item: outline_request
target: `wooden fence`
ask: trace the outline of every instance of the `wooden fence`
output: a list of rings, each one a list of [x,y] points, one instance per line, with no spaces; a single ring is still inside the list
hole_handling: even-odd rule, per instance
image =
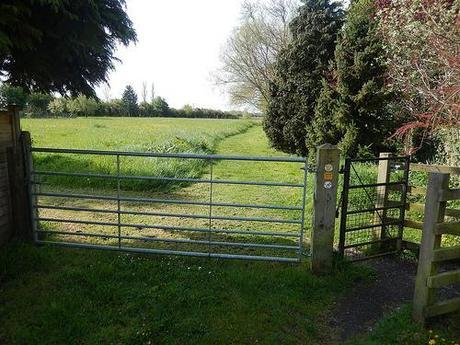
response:
[[[15,106],[11,106],[6,110],[0,110],[0,246],[4,245],[12,236],[16,236],[24,238],[31,238],[31,217],[28,188],[28,180],[26,162],[24,157],[27,157],[25,150],[30,146],[30,135],[26,132],[21,132],[20,125],[19,113]]]
[[[408,215],[408,211],[415,211],[423,214],[425,210],[425,204],[420,202],[412,202],[411,199],[423,197],[427,196],[427,187],[409,185],[407,193],[408,193],[406,205],[406,216],[404,220],[404,229],[410,229],[423,230],[423,221],[415,219],[411,219],[410,215]],[[410,172],[420,172],[429,174],[432,173],[443,173],[453,175],[460,175],[460,167],[455,167],[442,165],[420,164],[411,163],[410,168]],[[420,243],[418,243],[413,241],[403,240],[401,244],[402,249],[408,249],[417,253],[418,255],[420,248]],[[445,216],[450,217],[460,218],[460,209],[446,208],[445,211]],[[394,186],[391,188],[401,188],[398,186]],[[391,202],[387,202],[388,205]]]
[[[443,235],[449,235],[460,236],[460,221],[453,221],[460,216],[460,209],[447,208],[447,201],[460,200],[460,189],[449,189],[450,175],[460,175],[460,167],[454,167],[439,165],[417,164],[410,164],[410,172],[420,172],[428,174],[428,183],[426,187],[407,185],[407,196],[405,206],[405,211],[418,211],[424,215],[422,220],[411,219],[407,212],[405,214],[403,232],[413,229],[421,232],[421,243],[404,240],[398,242],[397,249],[409,249],[416,252],[419,258],[414,299],[413,313],[414,319],[423,323],[427,318],[455,311],[460,309],[460,298],[438,301],[436,291],[445,286],[460,284],[460,269],[440,272],[440,266],[442,262],[460,260],[460,245],[442,246]],[[397,184],[379,189],[378,207],[387,206],[400,205],[402,201],[389,201],[389,193],[393,190],[401,191],[402,186]],[[379,163],[378,176],[378,182],[385,183],[389,181],[392,167],[385,159]],[[389,217],[383,212],[383,216],[387,222],[397,222],[398,219]],[[391,157],[390,153],[383,153],[379,157]],[[425,203],[410,200],[425,198]],[[400,233],[401,238],[404,233]]]
[[[422,229],[422,234],[414,298],[413,311],[414,319],[420,322],[424,322],[426,318],[460,310],[460,298],[441,301],[437,300],[436,290],[442,287],[460,283],[460,269],[443,272],[439,273],[440,263],[460,259],[460,246],[442,247],[442,235],[460,235],[460,222],[446,222],[445,217],[448,213],[457,215],[459,210],[451,210],[447,212],[447,202],[453,200],[460,200],[460,189],[449,189],[450,174],[442,172],[429,173],[429,180],[426,193],[426,201],[424,207],[424,219]],[[443,171],[453,171],[447,168]]]

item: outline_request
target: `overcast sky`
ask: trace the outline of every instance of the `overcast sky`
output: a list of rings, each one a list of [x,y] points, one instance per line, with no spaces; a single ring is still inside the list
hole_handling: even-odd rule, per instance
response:
[[[141,99],[141,86],[143,81],[147,82],[150,91],[150,84],[154,82],[156,95],[164,97],[171,106],[180,108],[185,104],[203,107],[230,109],[227,96],[218,88],[213,85],[210,74],[218,68],[220,51],[231,31],[238,24],[240,17],[240,8],[242,0],[136,0],[127,0],[127,11],[139,36],[137,44],[119,48],[116,55],[122,62],[116,64],[116,68],[110,75],[110,98],[119,98],[125,86],[131,83]],[[98,88],[98,95],[104,99],[104,85]]]

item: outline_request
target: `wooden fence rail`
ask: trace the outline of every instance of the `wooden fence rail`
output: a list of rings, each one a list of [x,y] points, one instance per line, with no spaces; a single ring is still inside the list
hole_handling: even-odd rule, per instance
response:
[[[413,307],[413,316],[416,321],[424,323],[426,318],[460,310],[460,298],[456,298],[444,301],[437,301],[436,289],[453,284],[460,283],[460,270],[458,269],[439,273],[439,266],[441,262],[460,259],[460,246],[448,247],[441,247],[441,242],[443,234],[460,235],[460,222],[445,222],[446,210],[447,201],[460,199],[460,189],[449,189],[449,183],[450,175],[447,173],[430,173],[427,190],[426,201],[424,209],[424,216],[423,229],[417,273]]]
[[[420,172],[429,174],[432,173],[443,173],[453,175],[460,175],[460,167],[431,164],[427,164],[411,163],[410,168],[410,172]],[[404,228],[419,230],[423,230],[423,221],[410,219],[410,214],[406,213],[406,217],[404,220]],[[425,197],[427,194],[427,188],[419,186],[408,186],[407,193],[412,197]],[[414,202],[408,201],[406,204],[406,211],[412,211],[423,214],[425,209],[425,204],[420,202]],[[408,249],[418,254],[420,247],[419,243],[406,240],[402,240],[402,249]],[[445,216],[449,217],[460,218],[460,209],[445,208],[444,212]],[[401,186],[392,186],[391,189],[397,189]]]

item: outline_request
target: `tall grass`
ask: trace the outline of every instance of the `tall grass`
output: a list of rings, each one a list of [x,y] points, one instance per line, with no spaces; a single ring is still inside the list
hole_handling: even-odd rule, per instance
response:
[[[31,132],[34,146],[42,146],[60,148],[98,149],[107,150],[145,152],[213,154],[218,143],[228,137],[244,132],[254,125],[254,121],[246,120],[171,119],[146,119],[94,118],[82,119],[24,120],[24,129]],[[198,159],[183,159],[136,157],[120,157],[121,174],[137,176],[157,176],[187,178],[197,178],[203,174],[210,162]],[[116,156],[107,156],[67,154],[37,153],[34,157],[35,170],[42,171],[87,173],[115,175],[117,171]],[[40,182],[60,187],[110,189],[115,187],[117,183],[115,179],[111,179],[61,176],[42,176]],[[172,182],[157,180],[133,180],[123,180],[122,186],[123,190],[168,190],[175,187],[184,186],[183,182]]]

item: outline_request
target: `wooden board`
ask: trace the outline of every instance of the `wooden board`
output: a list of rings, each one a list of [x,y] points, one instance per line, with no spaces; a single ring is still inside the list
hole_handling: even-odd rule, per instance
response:
[[[13,146],[13,129],[12,122],[13,118],[11,113],[8,111],[2,111],[0,114],[0,246],[4,244],[10,238],[12,230],[12,226],[11,222],[12,220],[10,192],[10,181],[8,171],[6,148]]]
[[[433,276],[428,277],[427,282],[427,286],[430,288],[439,288],[445,286],[451,285],[460,282],[460,270],[453,270],[455,271],[450,271],[437,274]]]
[[[460,167],[456,167],[443,165],[427,164],[411,164],[410,166],[410,170],[413,171],[425,172],[429,173],[430,172],[447,173],[455,175],[460,175]]]
[[[441,201],[445,201],[456,200],[460,199],[460,189],[449,189],[447,190],[443,190],[442,193],[441,197]]]
[[[460,298],[454,298],[456,299],[452,299],[445,301],[439,302],[430,306],[425,309],[425,313],[424,313],[426,317],[431,317],[440,315],[453,312],[460,310]]]
[[[460,259],[460,246],[454,246],[456,247],[441,248],[434,250],[433,261],[438,262]]]
[[[436,229],[436,233],[439,234],[443,234],[460,235],[460,222],[445,222],[437,224]]]

